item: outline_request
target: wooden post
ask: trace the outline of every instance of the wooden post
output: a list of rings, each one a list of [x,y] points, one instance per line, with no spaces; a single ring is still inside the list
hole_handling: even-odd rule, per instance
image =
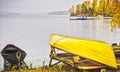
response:
[[[56,52],[54,47],[52,46],[51,45],[50,56],[49,66],[52,66],[52,60],[53,56],[56,56]]]

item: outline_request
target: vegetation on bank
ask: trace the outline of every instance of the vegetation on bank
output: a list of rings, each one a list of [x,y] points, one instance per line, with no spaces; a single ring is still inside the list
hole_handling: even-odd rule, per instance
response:
[[[115,28],[120,28],[120,1],[118,0],[95,0],[89,1],[91,0],[87,0],[85,1],[81,4],[76,5],[75,8],[73,5],[72,8],[69,9],[70,16],[94,16],[101,15],[105,17],[112,17],[111,24],[111,31],[113,32]]]
[[[90,70],[79,70],[72,67],[68,65],[64,64],[58,64],[60,65],[56,65],[51,67],[45,66],[38,68],[25,69],[13,70],[6,70],[8,71],[4,70],[0,71],[1,72],[120,72],[120,69],[104,69]]]
[[[100,15],[107,16],[111,17],[109,16],[113,16],[115,8],[118,7],[119,2],[120,4],[119,0],[95,0],[89,1],[91,0],[87,0],[85,1],[81,4],[77,4],[76,6],[71,6],[73,7],[69,9],[69,12],[71,16],[95,16]]]
[[[6,71],[4,70],[0,72],[75,72],[75,70],[71,67],[67,65],[61,64],[58,65],[50,67],[46,66],[45,66],[38,68],[24,69],[14,70],[10,70],[8,71],[9,70]]]
[[[117,3],[113,12],[114,13],[111,21],[111,31],[114,31],[115,28],[120,28],[120,2],[118,3]]]

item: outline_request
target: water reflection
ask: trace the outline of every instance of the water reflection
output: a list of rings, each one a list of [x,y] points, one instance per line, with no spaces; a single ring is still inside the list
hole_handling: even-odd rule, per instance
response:
[[[41,14],[36,16],[34,15],[25,15],[11,16],[13,17],[7,16],[9,17],[4,16],[0,17],[0,52],[4,46],[8,44],[13,44],[21,48],[25,51],[27,52],[27,56],[25,59],[26,62],[27,60],[27,64],[33,63],[34,68],[35,67],[42,66],[42,62],[45,60],[47,65],[49,58],[49,51],[50,47],[49,46],[50,34],[58,34],[71,36],[83,38],[104,41],[110,44],[113,43],[118,42],[116,43],[120,42],[120,31],[118,28],[116,31],[112,32],[110,32],[110,21],[108,20],[91,20],[81,21],[79,20],[75,21],[69,20],[69,16],[63,16],[45,15]],[[3,60],[0,55],[0,68],[2,68]]]

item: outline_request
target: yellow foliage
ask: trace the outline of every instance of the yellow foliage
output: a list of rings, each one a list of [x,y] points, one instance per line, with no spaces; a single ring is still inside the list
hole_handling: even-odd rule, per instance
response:
[[[112,31],[116,28],[120,28],[120,4],[119,3],[115,5],[113,17],[111,21],[111,31]]]
[[[87,1],[83,2],[83,4],[78,4],[76,9],[76,13],[74,15],[78,16],[81,15],[86,14],[90,16],[96,16],[102,14],[104,16],[108,16],[113,17],[111,21],[111,31],[112,31],[116,28],[120,28],[120,1],[118,0],[93,0],[91,4],[89,3],[91,2]],[[80,6],[84,4],[84,7]]]

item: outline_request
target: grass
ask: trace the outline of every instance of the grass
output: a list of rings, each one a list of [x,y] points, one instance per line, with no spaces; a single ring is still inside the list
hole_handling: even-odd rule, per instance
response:
[[[64,64],[60,64],[58,65],[50,67],[46,66],[45,66],[38,68],[27,69],[13,70],[6,71],[4,70],[0,71],[1,72],[120,72],[120,69],[106,69],[96,70],[92,70],[84,71],[86,70],[81,71],[76,69]]]
[[[50,67],[46,66],[38,68],[27,69],[13,70],[6,71],[4,70],[0,72],[75,72],[75,70],[73,68],[66,65],[58,64],[60,65]]]

